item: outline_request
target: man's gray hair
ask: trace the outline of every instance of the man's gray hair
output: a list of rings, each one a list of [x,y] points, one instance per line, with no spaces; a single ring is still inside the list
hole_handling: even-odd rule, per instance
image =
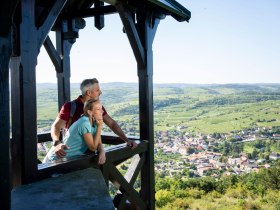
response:
[[[80,85],[80,89],[83,96],[86,95],[86,92],[91,89],[92,89],[94,84],[97,83],[99,83],[97,79],[95,78],[91,78],[93,79],[87,79],[83,80],[81,84]]]

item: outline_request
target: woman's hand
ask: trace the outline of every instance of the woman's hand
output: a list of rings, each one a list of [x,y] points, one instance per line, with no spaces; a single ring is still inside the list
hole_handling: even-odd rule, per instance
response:
[[[103,124],[103,119],[96,119],[96,123],[98,127],[102,128]]]
[[[106,161],[106,152],[102,149],[103,150],[99,151],[99,156],[98,163],[99,165],[103,165]]]

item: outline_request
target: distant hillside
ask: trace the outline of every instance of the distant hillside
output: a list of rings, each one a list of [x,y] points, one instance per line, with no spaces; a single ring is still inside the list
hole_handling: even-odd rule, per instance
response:
[[[216,132],[228,132],[254,126],[271,126],[280,125],[280,84],[227,84],[223,85],[219,84],[206,85],[190,84],[154,84],[154,88],[153,92],[154,98],[154,114],[155,130],[176,130],[178,126],[184,127],[186,131],[191,132],[211,133]],[[122,124],[125,129],[139,131],[138,118],[139,109],[138,106],[138,84],[134,83],[101,83],[102,94],[101,99],[109,114]],[[37,84],[38,128],[44,130],[48,130],[57,113],[57,89],[56,84],[45,83],[43,84]],[[75,83],[71,86],[72,99],[76,98],[80,93],[79,84]]]

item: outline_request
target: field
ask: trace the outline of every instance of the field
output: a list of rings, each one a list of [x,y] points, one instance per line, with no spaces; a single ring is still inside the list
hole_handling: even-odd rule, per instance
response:
[[[246,128],[261,126],[280,126],[280,84],[240,84],[218,85],[199,85],[177,84],[154,84],[154,121],[155,131],[177,130],[178,126],[187,132],[208,134],[216,132],[225,133],[237,131]],[[106,83],[101,85],[102,91],[101,99],[109,114],[121,124],[124,130],[136,130],[136,135],[139,130],[138,113],[139,113],[138,102],[138,88],[137,84],[129,83]],[[57,93],[56,84],[37,84],[38,132],[43,131],[48,131],[57,114]],[[72,99],[76,98],[80,93],[78,84],[72,84]]]

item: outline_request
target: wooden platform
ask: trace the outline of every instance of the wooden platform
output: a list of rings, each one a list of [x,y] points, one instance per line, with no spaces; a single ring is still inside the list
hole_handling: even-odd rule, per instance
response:
[[[90,168],[73,172],[44,180],[27,185],[23,185],[15,188],[12,191],[12,197],[11,210],[25,210],[29,209],[36,210],[101,210],[113,210],[115,209],[110,196],[109,195],[108,190],[101,172],[99,169]]]

